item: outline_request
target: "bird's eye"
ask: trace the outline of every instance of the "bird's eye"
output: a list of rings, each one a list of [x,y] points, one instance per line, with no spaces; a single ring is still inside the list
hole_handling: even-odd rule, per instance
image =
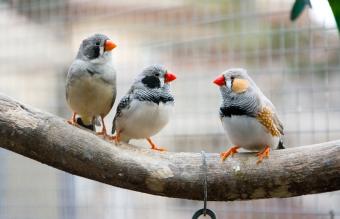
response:
[[[235,80],[233,79],[236,77],[232,76],[230,78],[231,80]]]
[[[99,40],[98,42],[97,40],[96,45],[99,46],[100,44]]]
[[[159,77],[161,75],[158,73],[153,74],[157,77]]]

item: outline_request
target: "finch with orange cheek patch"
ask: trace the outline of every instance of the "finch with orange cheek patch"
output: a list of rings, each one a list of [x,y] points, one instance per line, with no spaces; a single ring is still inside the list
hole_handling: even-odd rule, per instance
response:
[[[261,91],[247,73],[246,69],[234,68],[226,71],[215,79],[214,83],[219,86],[222,97],[222,102],[219,113],[220,113],[220,119],[229,139],[234,145],[226,151],[221,154],[222,161],[238,152],[238,148],[242,148],[253,151],[259,151],[257,155],[258,159],[257,163],[262,162],[263,158],[269,158],[270,149],[275,148],[283,149],[282,139],[283,131],[283,126],[278,117],[274,106],[268,98]]]

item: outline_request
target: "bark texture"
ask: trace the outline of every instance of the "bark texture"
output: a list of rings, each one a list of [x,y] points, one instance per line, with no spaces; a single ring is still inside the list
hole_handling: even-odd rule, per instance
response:
[[[70,173],[111,185],[140,192],[169,197],[201,200],[203,195],[203,181],[204,171],[201,154],[195,153],[156,152],[131,145],[121,144],[117,146],[98,137],[91,133],[67,124],[65,120],[22,104],[0,93],[0,146],[29,158]],[[316,145],[304,146],[272,152],[270,158],[257,166],[255,153],[240,153],[222,163],[217,153],[206,155],[208,183],[208,200],[223,201],[255,199],[278,197],[288,197],[340,190],[340,140]]]

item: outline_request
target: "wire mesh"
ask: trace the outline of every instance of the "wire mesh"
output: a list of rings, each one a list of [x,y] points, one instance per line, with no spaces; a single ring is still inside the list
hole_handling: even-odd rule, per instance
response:
[[[289,12],[293,2],[283,0],[201,1],[179,0],[150,1],[58,0],[1,0],[0,5],[0,27],[2,31],[0,38],[0,91],[36,107],[67,118],[71,114],[65,103],[65,75],[82,39],[94,33],[100,32],[108,35],[119,45],[114,51],[113,59],[118,73],[118,100],[128,90],[135,75],[148,64],[161,63],[179,76],[172,86],[176,101],[175,111],[168,126],[155,137],[156,142],[172,151],[219,152],[229,146],[218,117],[218,110],[220,99],[218,90],[210,81],[225,69],[233,67],[244,67],[263,91],[274,103],[285,126],[285,144],[289,147],[321,142],[340,138],[340,85],[339,64],[340,58],[338,34],[331,16],[326,0],[311,1],[319,6],[311,11],[305,11],[295,23],[289,21]],[[59,218],[67,219],[108,218],[190,218],[193,212],[202,206],[202,202],[162,198],[115,188],[65,173],[11,153],[0,150],[0,218],[22,219]],[[330,210],[339,218],[340,192],[331,193],[292,198],[234,202],[213,202],[208,205],[217,212],[218,218],[331,218]],[[114,114],[113,109],[105,121],[110,125]],[[145,141],[132,141],[136,144],[146,146]]]

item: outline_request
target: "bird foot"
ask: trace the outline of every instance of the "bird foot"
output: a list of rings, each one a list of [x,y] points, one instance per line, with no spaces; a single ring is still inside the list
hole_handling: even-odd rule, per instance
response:
[[[111,141],[115,141],[117,137],[114,135],[112,136],[110,136],[108,140]]]
[[[79,124],[78,125],[76,121],[68,120],[67,123],[71,125],[76,127],[80,127]]]
[[[77,122],[76,121],[76,113],[73,113],[71,118],[68,120],[67,119],[67,123],[69,123],[69,124],[74,126],[78,126]]]
[[[71,120],[67,120],[67,122],[68,124],[76,126],[77,124],[75,121]]]
[[[102,132],[97,132],[96,134],[97,136],[101,136],[105,139],[109,139],[108,140],[112,137],[105,132],[107,131],[100,131]]]
[[[152,150],[161,151],[166,151],[166,149],[164,148],[158,147],[154,146],[156,147],[151,147]]]
[[[257,153],[258,159],[257,164],[260,164],[264,158],[269,158],[270,151],[270,147],[266,146],[261,152]]]
[[[220,153],[220,156],[222,160],[223,161],[230,156],[232,156],[236,153],[238,153],[239,146],[235,146],[231,147],[231,148],[224,152]]]
[[[114,136],[109,136],[108,139],[110,141],[116,144],[116,145],[119,144],[120,140],[120,137],[116,135],[112,135]]]
[[[152,151],[153,150],[160,151],[166,151],[166,149],[159,147],[150,139],[152,138],[147,138],[146,140],[148,141],[151,146]]]

